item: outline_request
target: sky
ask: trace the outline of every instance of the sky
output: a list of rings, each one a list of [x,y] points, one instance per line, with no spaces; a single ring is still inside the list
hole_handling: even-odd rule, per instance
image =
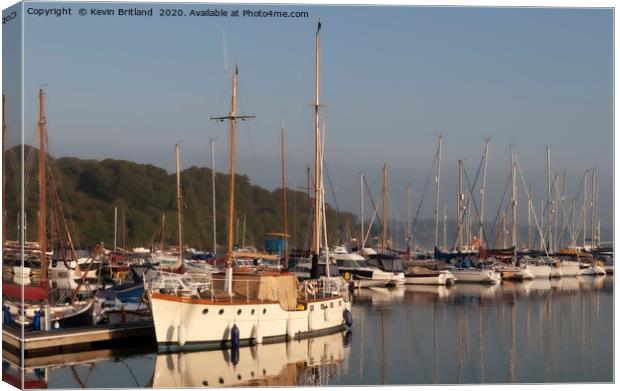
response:
[[[312,160],[314,34],[318,17],[321,21],[321,118],[326,128],[325,162],[340,210],[359,210],[359,172],[365,172],[376,201],[380,190],[382,165],[390,168],[390,212],[393,218],[406,215],[406,185],[412,183],[415,209],[420,201],[434,156],[438,133],[444,136],[441,201],[454,216],[457,161],[464,158],[470,179],[475,176],[486,136],[490,141],[486,221],[495,219],[509,171],[508,145],[513,144],[526,182],[534,186],[535,206],[546,191],[546,145],[551,146],[552,170],[560,175],[567,171],[567,198],[577,195],[584,171],[596,167],[600,180],[600,214],[602,227],[612,227],[613,97],[612,9],[432,7],[252,6],[174,5],[174,9],[235,9],[309,11],[309,18],[160,17],[155,5],[153,17],[78,16],[79,3],[71,3],[74,15],[58,17],[25,16],[24,43],[25,143],[36,144],[37,89],[44,85],[47,91],[47,117],[51,154],[94,159],[114,158],[154,164],[170,171],[174,169],[174,143],[181,143],[183,167],[209,165],[209,137],[216,137],[216,170],[227,171],[227,125],[208,120],[212,116],[227,115],[230,102],[230,73],[235,63],[239,66],[239,113],[256,115],[256,119],[239,125],[239,171],[259,185],[272,189],[279,187],[279,119],[284,118],[286,134],[288,187],[306,186],[306,166]],[[435,191],[428,187],[420,213],[424,218],[432,215]],[[9,123],[18,123],[19,105],[8,99]],[[526,197],[520,182],[519,219],[524,219]],[[52,2],[32,7],[53,7]],[[99,8],[119,8],[116,3]],[[83,8],[97,8],[92,2]]]

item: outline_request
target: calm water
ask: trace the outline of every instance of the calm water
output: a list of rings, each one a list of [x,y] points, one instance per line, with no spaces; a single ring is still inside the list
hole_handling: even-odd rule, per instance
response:
[[[153,353],[143,347],[141,352],[111,358],[109,350],[67,356],[73,365],[51,367],[27,374],[32,379],[41,378],[50,387],[165,387],[247,385],[308,385],[501,383],[516,382],[613,382],[613,277],[580,277],[552,281],[506,282],[499,286],[458,284],[453,287],[408,286],[392,289],[368,289],[357,292],[353,308],[354,326],[351,335],[337,334],[309,340],[241,348],[237,365],[233,365],[229,350],[163,355]]]

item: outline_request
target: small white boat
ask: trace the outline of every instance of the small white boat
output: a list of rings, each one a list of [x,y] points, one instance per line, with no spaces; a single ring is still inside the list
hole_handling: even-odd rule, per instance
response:
[[[592,265],[588,264],[581,264],[581,267],[579,272],[578,275],[582,276],[602,276],[606,275],[606,272],[604,267],[597,264]]]
[[[551,267],[547,265],[546,265],[527,264],[526,269],[536,278],[546,278],[546,279],[550,278],[551,272]]]
[[[496,284],[501,281],[501,275],[492,269],[464,268],[454,268],[449,270],[454,277],[460,282],[483,283]]]
[[[494,267],[496,272],[500,273],[502,280],[528,280],[536,278],[529,270],[523,267],[507,265],[498,265]]]

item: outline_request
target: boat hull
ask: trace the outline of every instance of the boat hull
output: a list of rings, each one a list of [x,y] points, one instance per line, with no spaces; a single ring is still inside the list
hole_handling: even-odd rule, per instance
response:
[[[535,278],[550,278],[551,272],[551,267],[546,265],[527,265],[526,268]]]
[[[449,285],[454,283],[456,279],[454,275],[448,271],[440,271],[440,272],[427,275],[421,274],[418,275],[414,274],[405,275],[405,283],[408,285]]]
[[[450,271],[454,276],[459,283],[463,282],[466,283],[481,283],[496,284],[501,281],[501,276],[493,270],[487,269],[455,269]]]
[[[343,315],[345,309],[350,311],[352,305],[339,295],[328,298],[312,300],[303,303],[303,309],[288,311],[283,309],[278,302],[265,302],[236,300],[231,302],[203,300],[180,297],[148,291],[159,351],[175,351],[211,348],[224,348],[231,345],[231,332],[234,325],[238,327],[240,344],[246,344],[280,341],[284,339],[303,338],[342,330],[345,326]]]

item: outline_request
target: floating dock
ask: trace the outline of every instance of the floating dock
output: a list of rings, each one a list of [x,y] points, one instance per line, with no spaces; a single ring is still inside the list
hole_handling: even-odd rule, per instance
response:
[[[24,348],[24,357],[42,356],[52,354],[75,352],[88,349],[119,346],[121,342],[131,339],[132,345],[143,344],[155,344],[154,327],[152,320],[142,320],[133,322],[89,326],[47,331],[27,331],[22,340],[21,335],[21,329],[16,327],[3,327],[2,334],[2,349],[19,355],[20,350]]]

